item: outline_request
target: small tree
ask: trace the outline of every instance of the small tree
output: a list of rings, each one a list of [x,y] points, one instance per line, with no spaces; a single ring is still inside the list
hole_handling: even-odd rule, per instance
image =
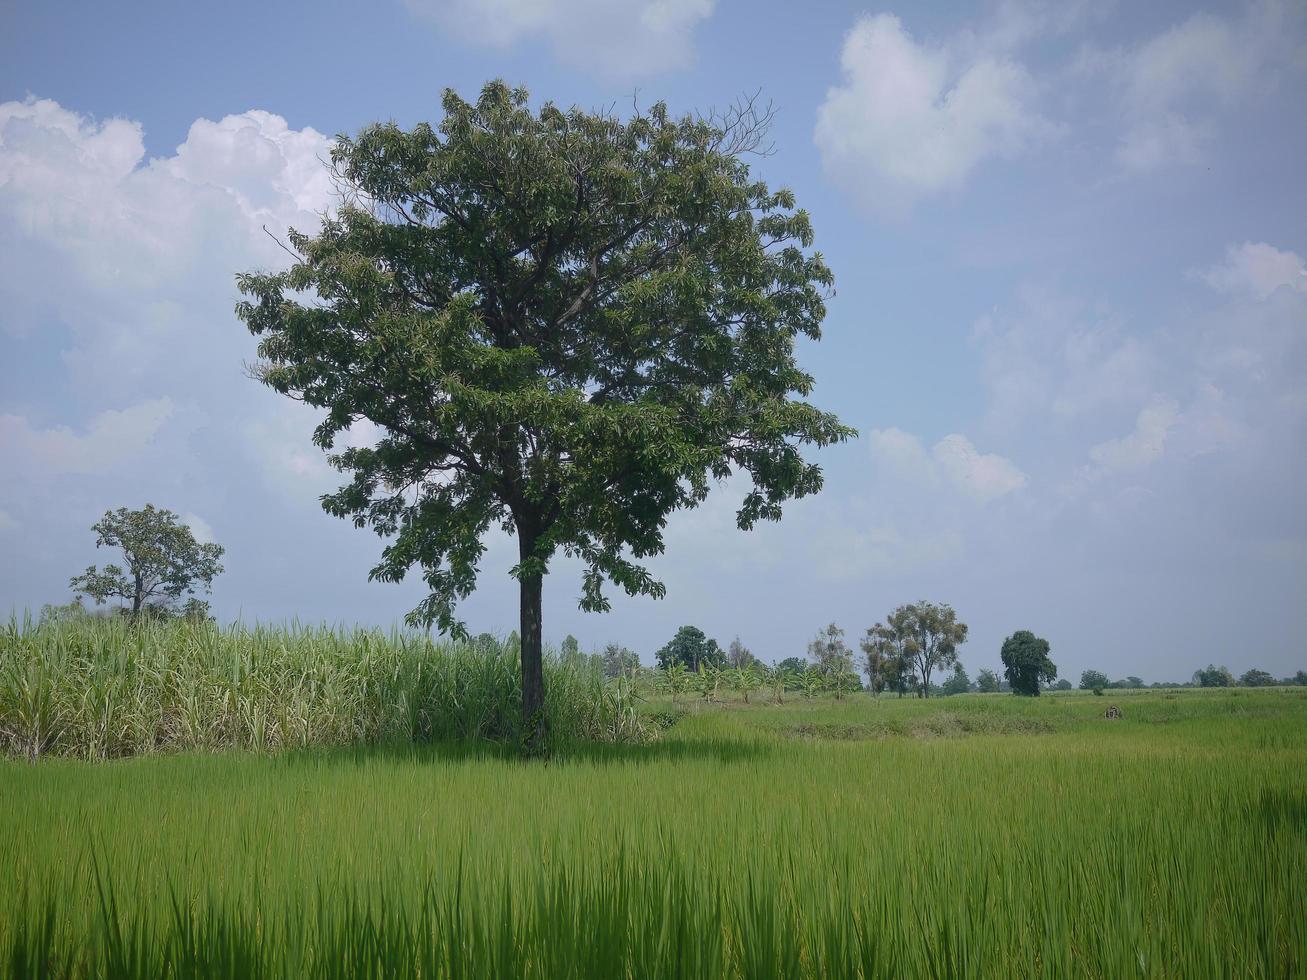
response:
[[[1063,678],[1057,681],[1053,686],[1053,689],[1059,691],[1068,691],[1073,690],[1073,686],[1070,680]]]
[[[542,748],[546,732],[541,644],[543,579],[560,551],[584,562],[581,608],[606,612],[608,581],[632,595],[662,596],[665,589],[640,562],[663,551],[667,517],[704,501],[715,481],[739,473],[752,483],[736,516],[741,530],[780,517],[783,502],[819,491],[822,472],[801,450],[845,440],[856,433],[806,401],[814,383],[794,357],[798,338],[818,339],[832,273],[812,247],[811,221],[788,190],[771,191],[744,158],[763,144],[767,118],[748,104],[720,115],[674,118],[661,103],[623,118],[545,103],[533,112],[526,91],[491,81],[472,103],[447,90],[439,126],[380,124],[336,143],[333,170],[348,199],[313,235],[289,234],[295,263],[288,272],[242,274],[237,314],[260,340],[258,377],[274,390],[326,411],[313,439],[326,451],[357,420],[369,420],[381,433],[375,445],[349,448],[330,458],[351,482],[322,500],[325,510],[390,538],[370,576],[392,582],[420,567],[429,593],[409,616],[412,623],[462,634],[454,606],[474,590],[486,533],[500,526],[518,539],[523,717],[527,746]]]
[[[1194,681],[1199,687],[1229,687],[1234,686],[1234,678],[1228,669],[1223,666],[1218,667],[1210,664],[1208,667],[1195,672]]]
[[[838,699],[850,688],[846,675],[852,674],[852,654],[844,640],[844,631],[832,622],[824,629],[818,632],[816,636],[808,645],[807,653],[809,660],[814,663],[822,678],[824,686],[834,691]]]
[[[132,617],[148,613],[168,615],[179,611],[192,618],[208,617],[208,605],[192,595],[198,591],[209,592],[214,578],[224,570],[219,561],[225,550],[215,543],[198,543],[189,527],[174,512],[148,504],[142,509],[108,511],[91,529],[97,533],[96,547],[117,547],[122,551],[125,568],[109,563],[101,570],[94,566],[69,581],[79,600],[82,595],[90,596],[99,606],[114,597],[129,603]],[[183,605],[181,599],[189,595],[193,597]]]
[[[1247,687],[1258,687],[1273,686],[1277,683],[1274,677],[1269,673],[1260,669],[1252,668],[1247,671],[1240,677],[1239,681],[1240,685]]]
[[[1298,686],[1307,686],[1307,671],[1298,670],[1292,679],[1286,679],[1286,683]]]
[[[986,668],[980,670],[978,674],[977,681],[978,690],[982,693],[997,693],[1001,687],[997,673],[992,670]]]
[[[1005,640],[1000,651],[1005,674],[1013,693],[1029,696],[1039,696],[1041,684],[1053,681],[1057,676],[1057,668],[1049,658],[1050,644],[1027,630],[1019,630]]]
[[[867,629],[859,644],[864,654],[863,669],[868,678],[868,683],[873,696],[878,696],[900,675],[902,666],[906,659],[904,644],[906,639],[884,624],[879,623]]]
[[[1088,690],[1097,693],[1101,693],[1107,687],[1110,682],[1106,674],[1100,671],[1090,669],[1083,671],[1080,679],[1079,686],[1080,690]]]
[[[733,668],[740,668],[747,667],[755,663],[756,659],[749,649],[743,645],[738,635],[729,644],[726,657],[726,663]]]
[[[941,684],[941,691],[946,696],[965,694],[970,690],[970,680],[962,664],[959,662],[954,664],[953,674]]]
[[[639,659],[637,654],[625,647],[615,643],[608,643],[601,654],[602,669],[605,677],[614,678],[633,675],[639,666]]]
[[[659,668],[666,669],[670,664],[679,662],[692,672],[697,672],[702,664],[718,668],[724,663],[725,657],[715,640],[709,638],[697,627],[687,625],[681,627],[670,641],[656,652],[655,657]]]

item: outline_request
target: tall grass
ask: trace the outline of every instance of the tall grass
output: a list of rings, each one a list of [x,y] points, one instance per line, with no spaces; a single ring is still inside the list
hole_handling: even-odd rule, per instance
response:
[[[933,708],[912,701],[699,710],[650,745],[573,744],[541,766],[482,742],[140,757],[105,766],[70,759],[0,763],[0,973],[12,977],[830,977],[1295,977],[1307,975],[1307,700],[1276,691],[1238,696],[1138,696],[1120,722],[1102,720],[1101,699],[956,699]],[[1033,735],[1011,725],[936,733],[913,729],[930,709],[987,717],[1060,719]],[[900,721],[895,737],[794,736],[789,724],[843,724],[858,717]]]
[[[261,749],[449,739],[514,740],[520,726],[520,675],[517,650],[503,643],[448,644],[410,633],[304,627],[218,627],[205,623],[129,621],[83,617],[39,623],[12,620],[0,632],[0,752],[34,758],[51,754],[92,759],[191,749]],[[639,739],[644,732],[624,690],[607,685],[588,662],[550,657],[546,666],[547,710],[553,731],[562,739]]]

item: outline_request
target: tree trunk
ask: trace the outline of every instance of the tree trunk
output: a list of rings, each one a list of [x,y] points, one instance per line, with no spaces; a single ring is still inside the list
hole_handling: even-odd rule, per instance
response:
[[[520,578],[520,630],[522,683],[523,745],[532,754],[544,753],[546,747],[547,727],[545,708],[542,649],[542,576],[523,574]],[[534,541],[519,533],[520,553],[524,563],[532,555]]]
[[[135,619],[140,613],[143,603],[143,584],[142,577],[139,573],[134,576],[133,615]]]

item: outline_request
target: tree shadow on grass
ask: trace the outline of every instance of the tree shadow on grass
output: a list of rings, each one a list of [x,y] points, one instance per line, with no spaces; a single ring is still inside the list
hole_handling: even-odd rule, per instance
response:
[[[771,755],[773,747],[763,742],[743,739],[664,739],[642,744],[569,741],[556,744],[545,757],[529,757],[511,743],[484,740],[415,742],[391,741],[335,747],[322,747],[287,750],[277,757],[286,764],[343,765],[361,765],[371,763],[410,763],[493,762],[526,766],[609,765],[645,765],[655,763],[694,763],[737,764],[764,760]]]

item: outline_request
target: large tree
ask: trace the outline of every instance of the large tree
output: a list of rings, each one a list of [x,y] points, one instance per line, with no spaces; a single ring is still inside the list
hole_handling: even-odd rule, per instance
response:
[[[331,159],[348,199],[314,236],[291,232],[294,265],[284,273],[241,275],[238,315],[261,340],[259,377],[273,389],[328,411],[314,438],[327,451],[354,422],[368,419],[381,433],[374,445],[349,447],[330,458],[353,481],[322,500],[326,510],[390,539],[370,576],[391,582],[420,566],[429,591],[409,620],[461,635],[454,605],[473,590],[487,531],[498,524],[518,538],[523,706],[527,742],[540,745],[545,733],[541,639],[542,584],[550,559],[560,551],[585,562],[581,608],[606,610],[605,580],[632,594],[663,595],[664,587],[638,562],[661,552],[668,513],[702,503],[713,481],[744,473],[752,483],[736,516],[740,529],[780,517],[783,501],[819,491],[823,475],[800,449],[845,440],[853,431],[806,401],[814,383],[795,361],[796,338],[818,339],[832,273],[812,247],[811,223],[788,190],[773,191],[752,176],[744,155],[758,147],[766,120],[750,107],[710,117],[673,118],[662,103],[624,118],[545,104],[533,113],[525,92],[494,81],[471,104],[447,90],[439,127],[375,125],[336,143]]]
[[[1050,645],[1048,641],[1038,637],[1028,630],[1018,630],[1004,641],[1000,653],[1005,675],[1013,692],[1020,695],[1039,696],[1041,683],[1050,683],[1057,678],[1057,668],[1049,657]]]
[[[140,510],[121,508],[108,512],[90,528],[97,534],[96,547],[115,547],[121,550],[123,565],[111,563],[100,569],[93,565],[70,580],[70,588],[79,596],[90,596],[99,606],[114,597],[128,604],[131,615],[138,616],[145,612],[169,614],[179,611],[195,615],[207,615],[207,603],[198,597],[197,592],[209,592],[214,578],[224,570],[219,561],[225,550],[218,544],[197,542],[191,529],[174,512],[147,504]]]

